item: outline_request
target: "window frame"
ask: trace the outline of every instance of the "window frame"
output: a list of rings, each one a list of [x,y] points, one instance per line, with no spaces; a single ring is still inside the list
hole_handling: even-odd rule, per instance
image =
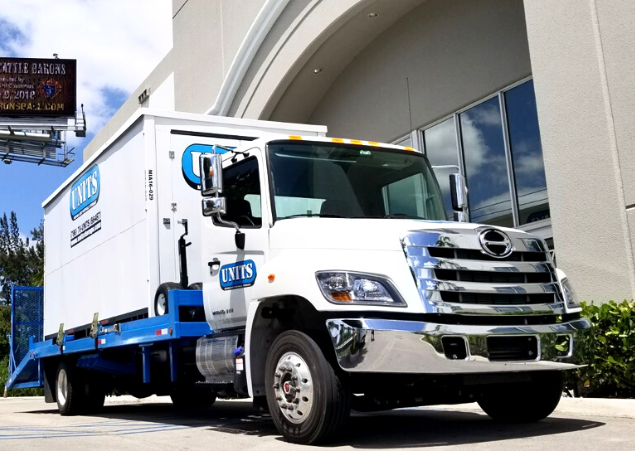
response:
[[[462,139],[462,133],[460,119],[461,114],[479,105],[497,97],[501,116],[501,123],[507,170],[508,184],[510,192],[513,223],[513,227],[522,229],[527,228],[534,228],[542,225],[550,227],[551,222],[550,218],[539,221],[529,224],[520,224],[520,210],[517,193],[517,188],[514,173],[514,167],[506,105],[505,94],[509,91],[523,84],[533,80],[533,76],[529,75],[493,93],[483,97],[477,100],[418,129],[418,140],[421,144],[421,150],[427,158],[427,150],[425,147],[425,131],[449,119],[453,119],[456,135],[456,141],[460,174],[466,176],[465,156]],[[468,216],[471,220],[471,215],[468,210]],[[549,197],[547,192],[547,206]]]
[[[258,179],[260,190],[261,222],[261,225],[241,225],[236,223],[240,229],[256,230],[262,228],[265,220],[263,201],[263,196],[262,192],[265,187],[263,183],[263,179],[261,175],[262,171],[262,166],[260,158],[257,156],[257,152],[251,152],[256,149],[250,149],[245,152],[241,152],[238,154],[245,154],[248,156],[243,156],[242,160],[231,164],[227,167],[223,166],[223,176],[227,168],[243,163],[248,160],[255,159],[258,171]],[[234,228],[234,226],[219,222],[214,214],[211,218],[213,227]],[[230,160],[231,152],[227,152],[228,158],[223,161],[224,162]],[[223,186],[225,186],[224,179],[223,180]],[[227,196],[219,196],[223,198]],[[222,216],[221,219],[225,220]]]

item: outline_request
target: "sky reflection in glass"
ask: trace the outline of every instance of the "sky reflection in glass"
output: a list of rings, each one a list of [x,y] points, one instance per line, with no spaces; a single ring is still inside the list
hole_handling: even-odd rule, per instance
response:
[[[540,137],[533,82],[529,81],[507,91],[504,95],[507,113],[508,126],[520,215],[520,225],[548,218],[549,214],[548,200],[543,157]]]
[[[454,124],[454,118],[452,117],[424,131],[424,138],[425,152],[432,165],[440,186],[442,193],[446,210],[446,218],[453,221],[454,213],[452,207],[450,195],[450,190],[449,175],[454,172],[459,172],[458,149],[456,139],[456,132]],[[438,166],[451,166],[442,168]]]
[[[464,153],[467,183],[469,193],[468,197],[472,222],[493,224],[512,227],[513,223],[511,199],[510,193],[500,108],[497,96],[459,114]]]

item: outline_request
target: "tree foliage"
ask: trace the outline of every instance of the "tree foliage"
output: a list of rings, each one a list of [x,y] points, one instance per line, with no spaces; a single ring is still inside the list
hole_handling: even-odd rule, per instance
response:
[[[16,212],[11,212],[8,218],[5,212],[0,219],[0,287],[1,285],[0,297],[8,301],[11,287],[16,286],[41,286],[43,282],[44,253],[43,232],[43,223],[40,223],[39,227],[31,231],[31,239],[27,238],[23,239],[20,235]]]

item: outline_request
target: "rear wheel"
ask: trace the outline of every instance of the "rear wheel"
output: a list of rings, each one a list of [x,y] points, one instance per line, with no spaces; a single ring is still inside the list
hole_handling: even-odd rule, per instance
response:
[[[304,333],[296,331],[286,331],[274,341],[267,357],[265,378],[267,401],[271,416],[279,432],[288,440],[295,443],[310,444],[329,439],[339,431],[349,417],[351,396],[348,381],[344,374],[337,372],[324,356],[323,352],[314,340]]]
[[[203,284],[200,282],[196,282],[189,285],[188,290],[202,290],[203,288]]]
[[[518,384],[505,388],[494,388],[484,394],[478,402],[480,406],[492,419],[502,422],[534,422],[546,418],[555,410],[561,398],[563,389],[562,372],[538,374],[531,383]]]
[[[84,406],[85,396],[83,396],[85,392],[85,385],[76,367],[71,366],[65,362],[60,362],[57,372],[56,383],[56,393],[57,403],[60,414],[64,416],[75,415],[81,412]]]
[[[168,292],[174,290],[179,289],[183,289],[180,284],[171,282],[167,282],[160,285],[157,290],[155,295],[154,304],[154,312],[155,316],[161,316],[167,314],[169,309],[168,302]]]

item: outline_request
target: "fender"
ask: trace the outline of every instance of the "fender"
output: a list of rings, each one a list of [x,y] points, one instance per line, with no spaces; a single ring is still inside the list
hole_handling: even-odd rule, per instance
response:
[[[268,300],[290,296],[304,299],[318,311],[340,311],[345,315],[355,310],[366,311],[373,310],[384,313],[394,311],[404,313],[404,308],[380,306],[376,307],[367,305],[335,304],[326,300],[319,287],[315,275],[316,271],[331,270],[353,271],[384,275],[390,278],[405,299],[417,300],[409,303],[407,310],[411,313],[424,313],[424,306],[419,300],[417,288],[402,250],[379,250],[290,249],[280,251],[259,269],[259,275],[252,289],[250,302],[247,311],[245,346],[246,367],[248,387],[250,396],[261,396],[253,391],[259,388],[254,388],[253,381],[260,378],[255,376],[253,366],[251,341],[259,307]],[[385,274],[386,269],[391,273]]]

